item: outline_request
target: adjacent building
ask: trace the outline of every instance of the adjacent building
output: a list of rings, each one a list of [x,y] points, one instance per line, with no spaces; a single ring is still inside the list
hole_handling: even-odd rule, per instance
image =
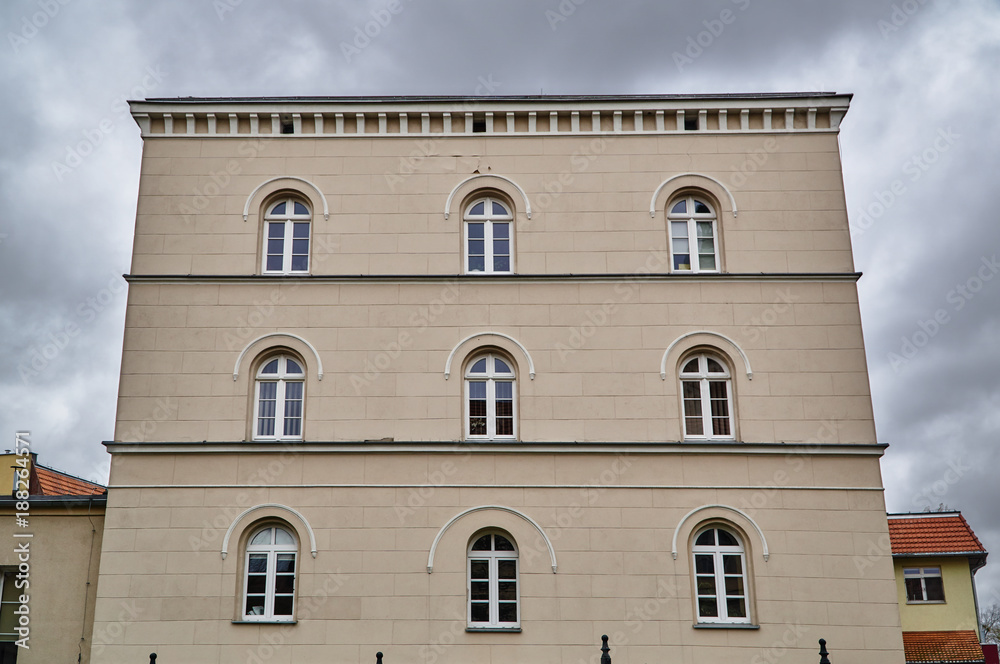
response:
[[[875,435],[838,143],[850,95],[809,93],[709,96],[152,99],[130,103],[144,140],[119,396],[94,633],[110,633],[126,602],[133,610],[120,637],[93,654],[95,663],[140,662],[156,651],[160,662],[370,662],[381,651],[387,663],[595,662],[605,633],[615,662],[817,661],[818,639],[826,639],[838,662],[903,664],[892,558],[877,544],[888,536],[879,465],[885,446]]]
[[[898,588],[901,623],[907,663],[913,664],[965,662],[984,663],[983,640],[974,574],[985,565],[988,554],[960,512],[932,512],[889,514],[889,530]]]

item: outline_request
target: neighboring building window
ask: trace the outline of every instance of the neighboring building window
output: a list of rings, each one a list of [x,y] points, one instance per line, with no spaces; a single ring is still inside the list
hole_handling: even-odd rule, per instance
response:
[[[515,628],[519,626],[519,582],[518,553],[512,538],[504,534],[492,533],[476,536],[470,544],[468,555],[468,625],[473,628]]]
[[[680,381],[683,404],[684,439],[734,439],[734,428],[730,372],[722,361],[709,354],[700,354],[684,360],[680,374]]]
[[[14,631],[18,624],[18,616],[14,613],[20,605],[19,598],[20,592],[15,585],[16,569],[3,569],[0,579],[0,621],[0,643],[12,643],[21,637]],[[9,650],[4,646],[0,646],[0,654],[11,654],[16,650],[12,645]],[[0,661],[7,661],[1,658]]]
[[[672,258],[672,270],[676,272],[718,272],[718,247],[716,214],[708,203],[700,197],[688,196],[674,201],[669,209],[668,220],[670,231],[670,250]]]
[[[926,567],[922,568],[904,568],[904,581],[908,603],[925,602],[945,602],[943,584],[940,567]]]
[[[465,377],[466,385],[466,436],[470,439],[516,439],[515,406],[515,375],[508,360],[491,352],[474,358],[468,365]]]
[[[491,197],[474,200],[466,209],[464,221],[466,239],[465,248],[466,273],[512,273],[512,226],[513,216],[507,203]]]
[[[304,390],[304,372],[298,360],[286,355],[279,355],[264,362],[258,372],[256,379],[256,418],[254,440],[293,440],[302,438]]]
[[[244,620],[289,621],[293,620],[297,547],[296,539],[288,530],[277,526],[268,526],[255,532],[246,546],[244,597]]]
[[[269,274],[309,273],[311,214],[306,204],[296,198],[283,198],[270,205],[265,215],[264,233],[263,272]]]
[[[722,528],[712,527],[703,530],[697,535],[693,549],[698,622],[707,623],[749,623],[746,564],[744,549],[736,535]]]

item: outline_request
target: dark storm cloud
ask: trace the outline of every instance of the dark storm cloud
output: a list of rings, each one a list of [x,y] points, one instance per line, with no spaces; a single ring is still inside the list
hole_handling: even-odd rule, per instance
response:
[[[87,477],[104,474],[108,459],[98,442],[112,438],[125,298],[118,275],[128,271],[141,141],[121,102],[126,97],[261,95],[626,93],[737,92],[822,89],[856,93],[840,139],[857,267],[866,273],[859,286],[879,439],[892,443],[882,464],[890,510],[961,507],[987,548],[1000,550],[1000,489],[992,477],[1000,435],[1000,275],[988,280],[982,269],[1000,250],[1000,204],[996,72],[1000,63],[1000,12],[994,2],[914,0],[774,3],[761,0],[716,0],[700,3],[583,0],[298,2],[251,0],[183,0],[162,3],[64,0],[11,0],[1,5],[0,81],[9,101],[0,108],[4,131],[0,143],[0,392],[4,435],[31,428],[42,460]],[[1000,602],[1000,563],[980,571],[982,603]]]

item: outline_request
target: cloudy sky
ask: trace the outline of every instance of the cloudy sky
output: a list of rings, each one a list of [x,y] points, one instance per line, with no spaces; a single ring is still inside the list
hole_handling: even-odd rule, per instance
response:
[[[109,459],[100,443],[112,437],[124,317],[125,291],[135,210],[141,142],[123,101],[127,98],[187,96],[471,94],[620,94],[823,90],[855,93],[841,135],[846,190],[853,231],[869,365],[879,438],[891,445],[882,463],[890,512],[947,506],[962,510],[996,560],[978,574],[982,604],[1000,603],[1000,452],[1000,175],[1000,3],[987,0],[865,0],[776,2],[723,0],[681,3],[674,0],[385,0],[325,2],[250,0],[123,1],[5,0],[0,5],[0,84],[7,100],[0,108],[0,387],[2,434],[13,444],[15,430],[28,430],[43,463],[104,482]]]

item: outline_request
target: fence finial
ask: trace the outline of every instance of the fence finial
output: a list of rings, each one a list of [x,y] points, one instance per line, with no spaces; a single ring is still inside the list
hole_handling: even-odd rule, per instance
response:
[[[609,654],[610,650],[608,643],[608,636],[603,634],[602,639],[602,645],[601,649],[602,653],[601,660],[600,659],[601,664],[611,664],[611,659]]]
[[[376,653],[376,664],[382,664],[383,657],[383,653],[380,651]]]
[[[157,658],[157,654],[152,652],[149,656],[149,660],[150,664],[155,664]]]
[[[820,664],[832,664],[828,657],[829,654],[826,648],[826,640],[821,638],[819,641],[820,649],[819,653],[820,655]]]

